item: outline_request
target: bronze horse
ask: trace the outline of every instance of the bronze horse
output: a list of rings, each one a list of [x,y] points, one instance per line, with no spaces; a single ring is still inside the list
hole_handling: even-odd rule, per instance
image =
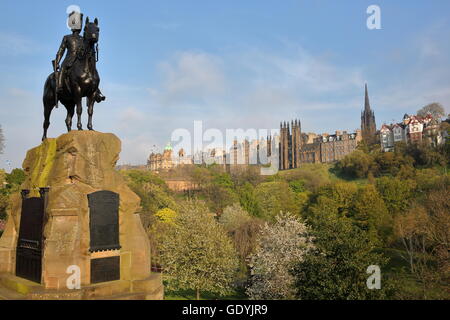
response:
[[[83,37],[83,48],[77,53],[77,57],[65,76],[64,77],[62,92],[56,94],[56,88],[55,72],[49,75],[45,83],[43,96],[44,112],[43,135],[42,140],[47,139],[47,130],[50,124],[50,116],[53,109],[56,105],[56,95],[58,100],[64,105],[67,111],[67,116],[65,122],[68,131],[71,131],[72,121],[76,105],[76,111],[78,120],[77,125],[78,130],[82,130],[81,118],[82,110],[82,98],[87,97],[88,122],[87,126],[89,130],[93,130],[92,121],[94,103],[104,100],[104,97],[99,98],[98,91],[100,80],[96,67],[96,63],[97,59],[95,46],[99,38],[99,30],[97,18],[93,22],[89,22],[89,18],[86,18]]]

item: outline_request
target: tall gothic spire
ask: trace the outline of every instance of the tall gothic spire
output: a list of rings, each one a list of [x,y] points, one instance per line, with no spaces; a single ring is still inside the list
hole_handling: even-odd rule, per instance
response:
[[[364,109],[366,112],[370,111],[370,105],[368,93],[367,83],[365,83],[365,104]]]
[[[361,128],[363,140],[364,140],[368,143],[372,143],[375,142],[376,128],[375,118],[374,113],[371,109],[370,106],[369,98],[368,94],[367,83],[365,85],[365,98],[364,109],[361,114]]]

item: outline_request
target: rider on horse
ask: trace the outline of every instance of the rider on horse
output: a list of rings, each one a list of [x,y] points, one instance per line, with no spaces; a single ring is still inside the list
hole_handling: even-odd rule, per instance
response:
[[[55,63],[55,72],[59,69],[59,64],[67,49],[67,53],[62,63],[60,71],[56,73],[56,88],[58,95],[62,93],[64,86],[64,80],[67,79],[67,75],[75,61],[84,49],[83,42],[83,38],[80,34],[82,27],[82,20],[83,14],[75,11],[69,15],[69,24],[72,30],[72,34],[64,36],[56,56]],[[105,98],[98,88],[95,94],[95,99],[98,103],[106,99]]]

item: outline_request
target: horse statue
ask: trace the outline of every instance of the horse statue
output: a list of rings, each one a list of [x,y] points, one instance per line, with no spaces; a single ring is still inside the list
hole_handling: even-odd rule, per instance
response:
[[[94,22],[89,22],[89,16],[86,20],[83,37],[79,36],[81,29],[81,24],[78,30],[72,30],[74,34],[65,36],[57,55],[56,61],[53,61],[54,67],[54,72],[47,77],[44,88],[43,97],[44,112],[43,135],[42,140],[47,139],[47,130],[50,124],[50,116],[54,107],[58,107],[58,100],[64,105],[67,111],[67,116],[65,120],[67,130],[71,132],[72,120],[76,105],[76,111],[78,120],[77,125],[78,130],[83,130],[81,121],[82,107],[82,98],[86,96],[87,102],[88,120],[87,129],[93,130],[92,120],[94,104],[105,100],[99,89],[100,78],[96,68],[96,63],[98,60],[98,50],[97,45],[99,38],[98,18],[95,18]],[[61,71],[59,71],[58,63],[66,49],[68,51]]]

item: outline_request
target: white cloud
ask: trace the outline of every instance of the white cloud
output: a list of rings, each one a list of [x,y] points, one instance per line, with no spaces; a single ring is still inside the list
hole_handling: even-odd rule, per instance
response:
[[[190,101],[196,101],[198,102],[207,101],[212,97],[221,96],[225,90],[225,80],[221,68],[221,59],[213,55],[201,52],[182,52],[175,55],[171,61],[160,62],[158,66],[163,78],[162,83],[159,89],[151,88],[150,91],[157,96],[162,104],[167,105],[174,105],[178,103],[187,103]]]
[[[15,55],[28,54],[36,52],[40,47],[36,42],[21,35],[17,34],[10,33],[0,32],[0,55]]]

